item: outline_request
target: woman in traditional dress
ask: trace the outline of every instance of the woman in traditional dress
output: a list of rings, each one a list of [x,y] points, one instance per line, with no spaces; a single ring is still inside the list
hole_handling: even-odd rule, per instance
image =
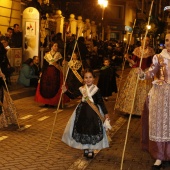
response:
[[[46,107],[50,106],[52,107],[57,105],[59,101],[61,93],[61,86],[63,83],[63,76],[60,65],[62,58],[61,54],[57,51],[58,49],[58,44],[56,43],[55,42],[52,46],[51,51],[45,54],[44,59],[45,59],[43,68],[42,69],[42,74],[40,79],[40,83],[39,83],[37,88],[35,97],[35,101],[45,104]],[[63,102],[64,102],[68,101],[68,97],[67,99],[64,95],[63,98]]]
[[[115,105],[115,109],[130,114],[141,115],[146,97],[148,93],[152,86],[152,80],[147,80],[143,81],[139,80],[138,83],[136,92],[136,96],[135,93],[135,89],[137,81],[137,76],[136,72],[139,66],[141,57],[143,52],[142,64],[141,65],[141,69],[145,71],[149,68],[152,62],[152,58],[154,54],[155,54],[153,49],[150,47],[149,46],[150,39],[147,36],[146,39],[143,39],[142,42],[141,46],[134,49],[132,57],[132,59],[129,58],[128,55],[125,55],[125,58],[129,61],[132,66],[132,68],[130,72],[129,73],[124,85],[120,91],[116,102]],[[143,50],[144,40],[145,42],[144,52]]]
[[[6,51],[2,43],[0,43],[0,128],[8,127],[8,125],[15,124],[17,124],[17,115],[16,108],[9,94],[6,90],[5,85],[7,70],[9,66],[8,63],[9,63],[8,59],[6,55]]]
[[[84,83],[85,85],[80,87],[74,94],[69,92],[64,85],[62,88],[64,92],[71,98],[73,99],[80,95],[82,96],[82,100],[81,101],[76,108],[73,113],[69,120],[62,137],[62,141],[74,148],[80,149],[84,150],[84,156],[88,158],[93,158],[94,154],[94,149],[98,149],[99,150],[104,148],[109,147],[107,136],[102,121],[103,118],[102,115],[103,112],[105,119],[109,117],[108,113],[102,98],[100,91],[97,86],[93,84],[94,82],[94,75],[92,71],[88,69],[84,71],[84,77],[83,75]]]
[[[83,80],[81,76],[82,68],[82,62],[79,60],[78,59],[77,53],[75,51],[72,56],[72,58],[68,63],[69,70],[67,78],[67,82],[66,80],[68,86],[68,90],[72,93],[75,93],[73,92],[77,91],[78,88],[83,85]]]
[[[156,161],[152,167],[152,170],[157,170],[161,169],[162,165],[162,161],[170,161],[170,34],[167,34],[165,38],[165,45],[166,49],[163,49],[161,53],[156,55],[154,55],[151,66],[147,72],[143,72],[140,68],[139,71],[139,75],[140,79],[152,79],[155,75],[156,77],[155,81],[152,82],[153,86],[149,92],[147,101],[145,103],[145,108],[142,115],[142,147],[145,151],[146,149]]]

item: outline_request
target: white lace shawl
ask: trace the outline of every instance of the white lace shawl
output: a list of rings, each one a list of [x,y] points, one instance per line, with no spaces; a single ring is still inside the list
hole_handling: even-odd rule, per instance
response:
[[[93,84],[89,87],[85,84],[85,85],[80,87],[79,89],[82,94],[82,100],[83,102],[87,100],[88,99],[92,102],[94,103],[92,96],[98,91],[98,87],[97,86]]]

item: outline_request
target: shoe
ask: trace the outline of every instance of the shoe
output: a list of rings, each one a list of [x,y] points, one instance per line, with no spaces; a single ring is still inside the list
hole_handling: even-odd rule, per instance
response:
[[[48,107],[52,108],[56,107],[53,105],[48,105]]]
[[[88,149],[84,149],[84,157],[88,157],[89,150]]]
[[[162,164],[158,165],[154,165],[152,166],[152,170],[160,170],[162,168]]]
[[[42,106],[40,107],[48,108],[50,106],[47,104],[45,104]]]
[[[87,158],[89,159],[93,159],[94,156],[94,152],[93,151],[91,152],[92,151],[88,152]]]
[[[109,101],[108,100],[107,96],[106,98],[104,98],[105,101]]]

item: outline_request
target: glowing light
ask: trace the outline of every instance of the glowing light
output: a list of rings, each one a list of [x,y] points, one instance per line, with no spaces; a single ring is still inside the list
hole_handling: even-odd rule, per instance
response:
[[[105,8],[106,7],[108,6],[108,1],[106,0],[98,0],[98,4]]]
[[[151,29],[151,25],[148,25],[146,26],[148,30]]]

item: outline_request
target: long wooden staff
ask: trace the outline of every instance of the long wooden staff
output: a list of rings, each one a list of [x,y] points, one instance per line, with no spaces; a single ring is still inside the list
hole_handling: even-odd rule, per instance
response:
[[[58,117],[58,112],[61,101],[62,95],[63,95],[63,91],[61,91],[61,92],[58,104],[56,112],[53,123],[53,125],[50,136],[48,143],[47,150],[49,149],[50,144],[52,137],[54,129],[56,123],[57,115]],[[77,42],[81,28],[80,29],[78,33],[77,38],[75,42],[74,47],[71,58],[70,60],[71,60],[75,50],[77,43]],[[65,85],[69,70],[69,68],[68,66],[66,73],[66,75],[64,80],[63,85]]]
[[[121,75],[120,74],[120,78],[118,88],[118,92],[116,98],[116,102],[115,103],[117,102],[119,94],[120,94],[120,86],[121,84],[124,71],[124,69],[126,61],[125,56],[123,60]],[[131,33],[130,38],[127,49],[125,51],[125,55],[127,53],[128,54],[129,49],[131,42],[133,34],[133,31],[135,27],[136,22],[136,18],[134,21],[133,28]],[[116,104],[115,104],[114,108],[114,112],[115,110]]]
[[[65,78],[65,67],[66,53],[66,37],[67,31],[65,30],[64,44],[64,58],[63,62],[64,60],[63,71],[63,81]],[[64,108],[64,100],[62,95],[62,108]]]
[[[131,115],[130,113],[127,127],[125,141],[122,155],[121,166],[120,170],[124,169],[123,168],[123,164],[125,151],[127,142],[128,135],[130,123],[133,110],[134,106],[135,99],[137,88],[138,83],[139,79],[139,74],[137,77],[137,80],[135,88],[135,93],[134,93],[132,105],[131,110]],[[145,45],[146,41],[146,37],[148,32],[148,29],[146,29],[145,33],[144,42],[143,46],[142,53],[140,60],[139,68],[141,68],[142,60],[144,52]],[[148,24],[147,22],[148,26],[150,23],[151,14],[154,1],[155,0],[152,0],[152,1],[151,5],[148,19]]]
[[[10,103],[13,104],[12,102],[13,102],[11,98],[7,84],[5,79],[3,79],[4,81],[5,86],[8,94],[9,100],[10,98]],[[21,127],[19,123],[17,114],[15,113],[14,112],[14,116],[16,120],[16,122],[20,131],[24,129],[22,128],[21,130]],[[12,109],[13,109],[13,108],[12,107]]]
[[[77,43],[77,47],[80,58],[80,60],[82,64],[82,70],[84,70],[83,62],[82,59],[79,48],[78,44]]]

